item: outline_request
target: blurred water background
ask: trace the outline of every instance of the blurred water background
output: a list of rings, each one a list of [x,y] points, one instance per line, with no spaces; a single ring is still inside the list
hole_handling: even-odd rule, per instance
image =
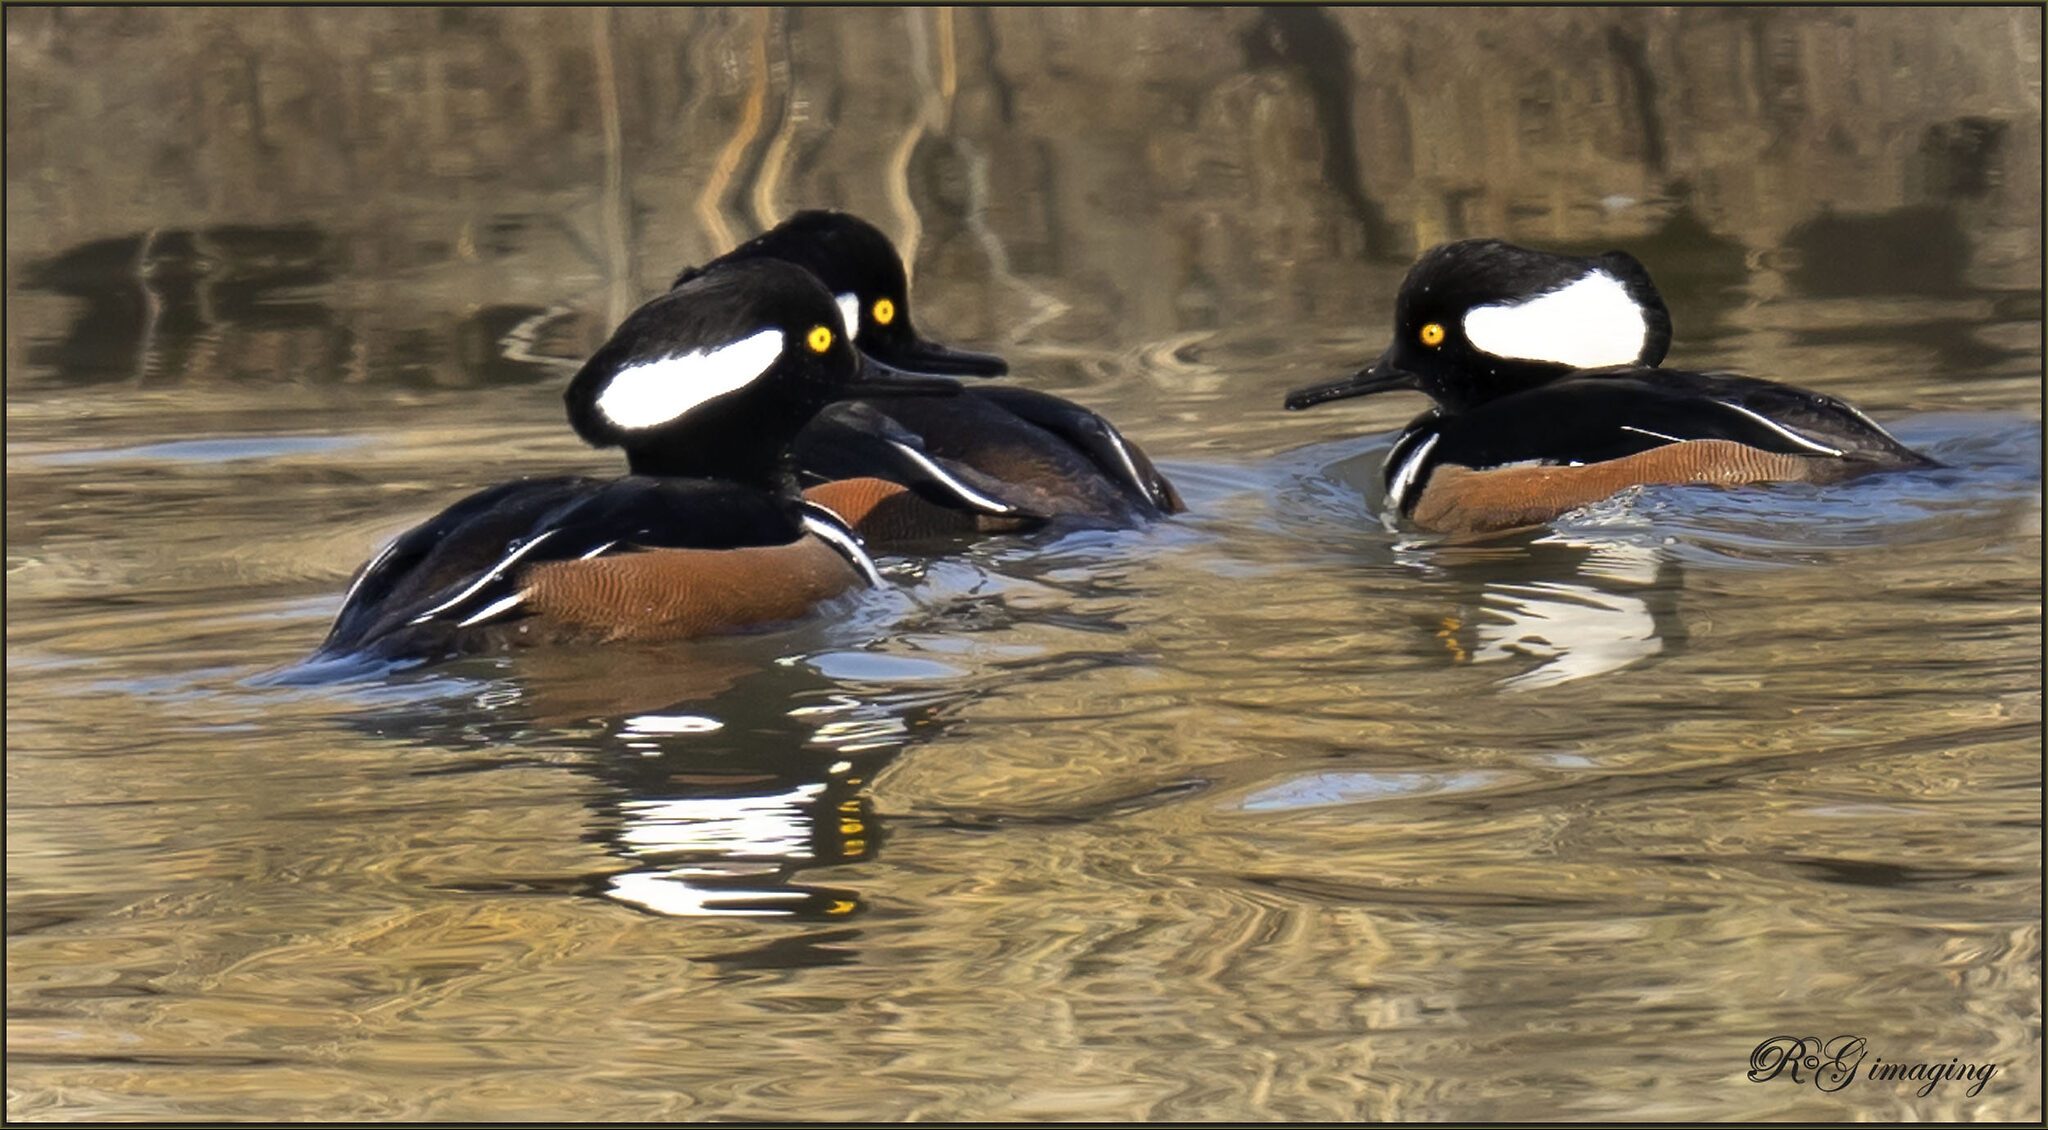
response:
[[[9,9],[6,14],[7,1114],[17,1119],[575,1118],[1055,1119],[2040,1118],[2042,70],[2039,9]],[[918,323],[942,341],[1005,353],[1017,382],[1077,398],[1117,420],[1183,487],[1190,513],[1141,532],[991,540],[952,555],[885,558],[896,584],[779,631],[684,646],[527,654],[325,687],[264,682],[319,641],[350,573],[383,540],[472,489],[516,474],[615,468],[567,431],[558,391],[585,351],[679,270],[805,206],[851,208],[891,232],[914,265]],[[1824,489],[1642,491],[1516,538],[1457,547],[1378,522],[1378,460],[1415,397],[1285,415],[1280,394],[1377,355],[1400,276],[1419,249],[1467,234],[1642,257],[1674,309],[1673,365],[1736,368],[1847,396],[1950,467]],[[1744,1080],[1751,1048],[1773,1035],[1862,1035],[1876,1058],[1998,1064],[1979,1093],[1860,1078],[1840,1090]]]

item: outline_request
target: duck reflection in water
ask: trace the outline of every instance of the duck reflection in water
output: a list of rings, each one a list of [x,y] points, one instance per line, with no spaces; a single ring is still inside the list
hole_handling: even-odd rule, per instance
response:
[[[1432,544],[1403,543],[1396,556],[1412,565],[1447,574],[1456,585],[1455,610],[1442,616],[1432,631],[1456,664],[1506,663],[1534,658],[1537,664],[1499,681],[1502,690],[1529,691],[1614,672],[1661,654],[1685,634],[1677,606],[1681,585],[1679,565],[1660,549],[1622,536],[1575,530],[1551,531],[1501,542]]]
[[[1640,494],[1632,490],[1555,525],[1499,533],[1450,535],[1403,533],[1389,518],[1381,521],[1393,535],[1392,563],[1450,586],[1447,603],[1434,603],[1417,621],[1428,651],[1456,665],[1536,663],[1499,681],[1503,690],[1528,691],[1619,671],[1663,653],[1686,637],[1678,607],[1683,574],[1679,561],[1645,529],[1600,526],[1601,514],[1630,512]],[[1377,477],[1386,449],[1378,443],[1316,468],[1315,477],[1347,487],[1369,508],[1380,508],[1385,492]]]
[[[964,691],[941,687],[867,689],[822,675],[802,654],[764,661],[758,638],[727,641],[727,648],[660,646],[535,650],[517,661],[474,660],[441,670],[434,678],[463,678],[465,665],[489,671],[483,690],[463,679],[471,709],[441,699],[404,708],[410,716],[363,718],[358,724],[437,745],[491,743],[516,733],[523,748],[552,748],[570,756],[548,760],[602,783],[582,798],[591,813],[583,839],[600,846],[616,865],[584,877],[569,888],[664,916],[752,916],[841,923],[861,913],[866,897],[854,888],[803,881],[809,871],[873,859],[888,836],[867,789],[878,773],[905,749],[939,734]],[[796,958],[780,943],[774,962],[845,960],[826,953]]]
[[[871,859],[885,836],[863,786],[902,749],[903,720],[889,716],[828,721],[795,749],[763,750],[757,740],[720,743],[715,735],[719,722],[704,715],[668,714],[625,718],[615,736],[633,755],[594,762],[596,774],[620,792],[599,805],[601,837],[608,850],[634,866],[604,878],[604,896],[658,914],[680,916],[733,915],[841,919],[863,907],[862,895],[851,889],[797,882],[806,870]],[[864,703],[844,702],[800,709],[857,714]]]

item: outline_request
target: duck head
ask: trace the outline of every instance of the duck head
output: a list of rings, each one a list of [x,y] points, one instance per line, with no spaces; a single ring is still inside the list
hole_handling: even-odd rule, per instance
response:
[[[677,280],[678,285],[719,264],[766,258],[795,263],[814,274],[832,294],[840,310],[843,327],[863,353],[900,371],[937,375],[964,376],[999,376],[1007,372],[1007,364],[997,356],[954,349],[921,337],[912,322],[907,277],[900,255],[884,233],[860,218],[839,211],[807,210],[795,215],[702,268],[687,269]]]
[[[785,483],[790,444],[818,410],[835,400],[883,396],[956,394],[961,386],[949,379],[902,372],[863,355],[848,339],[837,301],[809,271],[775,258],[712,265],[631,313],[583,366],[564,393],[568,414],[577,433],[592,445],[623,447],[633,473],[724,478],[779,486]]]
[[[1486,238],[1444,244],[1425,253],[1410,270],[1397,295],[1393,342],[1374,363],[1345,379],[1290,391],[1285,403],[1293,411],[1327,402],[1395,390],[1423,391],[1445,412],[1457,412],[1576,371],[1619,366],[1654,366],[1662,361],[1672,335],[1669,314],[1645,267],[1625,251],[1585,258],[1540,252]]]

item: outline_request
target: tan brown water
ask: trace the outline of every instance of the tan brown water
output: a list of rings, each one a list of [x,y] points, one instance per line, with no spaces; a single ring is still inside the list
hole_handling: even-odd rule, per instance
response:
[[[2041,1117],[2041,12],[2027,9],[1165,10],[10,9],[7,15],[7,1113],[14,1119],[1583,1119]],[[386,538],[474,488],[518,474],[615,468],[566,429],[558,391],[582,354],[672,275],[800,206],[850,207],[894,234],[915,264],[918,323],[942,341],[1004,352],[1018,381],[1094,405],[1152,453],[1189,499],[1185,517],[1132,533],[992,539],[948,556],[884,558],[894,583],[783,630],[683,646],[530,653],[322,684],[276,678],[319,641],[351,571]],[[1853,400],[1948,467],[1824,488],[1644,490],[1507,540],[1453,544],[1381,525],[1378,462],[1414,396],[1282,413],[1283,390],[1348,372],[1384,346],[1394,288],[1419,248],[1481,233],[1559,249],[1631,249],[1664,286],[1678,330],[1670,363],[1788,379]],[[1745,1077],[1773,1036],[1866,1041],[1847,1084]],[[1878,1078],[1883,1063],[1996,1064],[1982,1083]]]

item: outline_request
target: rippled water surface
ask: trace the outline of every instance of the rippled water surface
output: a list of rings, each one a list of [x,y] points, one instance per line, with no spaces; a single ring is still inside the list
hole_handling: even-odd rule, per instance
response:
[[[7,13],[7,1090],[15,1118],[2036,1118],[2040,1117],[2041,16],[2030,10],[1107,10],[13,10]],[[538,651],[320,685],[275,681],[321,637],[351,571],[386,538],[474,488],[518,474],[613,468],[565,428],[558,391],[580,357],[679,268],[809,205],[854,208],[896,235],[915,265],[919,324],[944,341],[1005,352],[1017,382],[1083,400],[1118,421],[1182,487],[1190,513],[1143,531],[986,541],[882,562],[894,583],[777,631],[679,646]],[[1422,246],[1479,233],[1564,249],[1629,248],[1657,274],[1678,325],[1672,364],[1733,367],[1850,397],[1947,467],[1821,489],[1647,489],[1506,539],[1452,544],[1382,524],[1378,462],[1419,399],[1392,397],[1285,415],[1280,394],[1375,356],[1402,271]],[[1863,1036],[1874,1060],[1997,1063],[1988,1084],[1747,1082],[1750,1050],[1773,1035]]]

